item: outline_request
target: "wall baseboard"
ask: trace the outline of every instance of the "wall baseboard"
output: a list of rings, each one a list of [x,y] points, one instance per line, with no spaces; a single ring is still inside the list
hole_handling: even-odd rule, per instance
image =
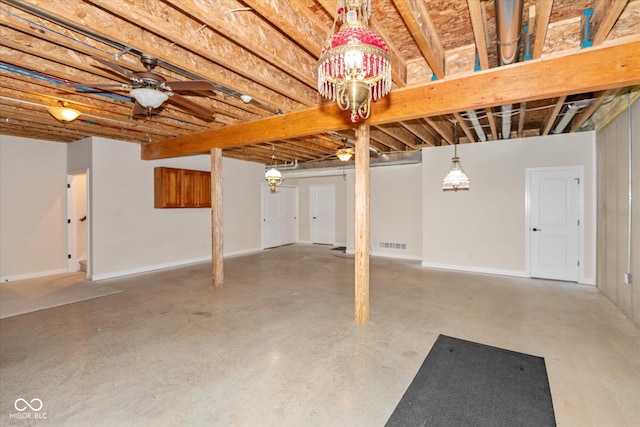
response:
[[[422,261],[421,266],[424,268],[432,268],[458,271],[467,272],[488,274],[509,276],[518,277],[528,278],[524,271],[499,269],[482,267],[462,265],[458,265],[435,263],[430,262]]]
[[[30,273],[18,275],[10,276],[4,276],[0,277],[0,283],[27,279],[36,278],[54,275],[67,273],[68,271],[65,267],[60,269],[50,270],[46,271]]]
[[[210,256],[201,257],[177,261],[140,267],[123,270],[104,273],[94,274],[90,277],[90,280],[97,281],[144,273],[161,270],[189,265],[208,261],[212,260]]]
[[[373,257],[393,259],[401,260],[414,261],[421,261],[421,256],[413,255],[407,255],[387,253],[383,252],[371,251],[369,256]],[[344,253],[351,255],[355,255],[355,250],[352,248],[347,248]]]
[[[232,251],[224,253],[223,257],[226,258],[236,257],[239,256],[246,255],[263,251],[265,249],[261,248],[253,248],[251,249],[247,249],[235,251]]]
[[[211,256],[206,256],[195,258],[165,263],[118,271],[92,275],[90,280],[97,281],[132,275],[145,273],[195,264],[205,262],[211,262],[212,258]],[[245,255],[261,251],[261,248],[255,248],[254,249],[250,249],[228,252],[222,257],[227,258]]]

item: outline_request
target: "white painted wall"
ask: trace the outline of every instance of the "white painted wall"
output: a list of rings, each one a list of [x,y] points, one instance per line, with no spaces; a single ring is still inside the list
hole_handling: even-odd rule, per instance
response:
[[[401,166],[378,166],[370,168],[370,254],[374,256],[420,260],[422,253],[422,191],[421,164],[412,164]],[[355,223],[355,186],[353,169],[347,175],[347,252],[354,253]],[[396,243],[406,243],[406,249],[384,248],[380,247],[379,242]]]
[[[449,169],[454,148],[450,146],[423,149],[423,223],[423,266],[522,276],[526,275],[526,214],[525,197],[527,168],[567,166],[583,166],[585,173],[584,192],[585,196],[584,253],[584,282],[593,284],[595,280],[595,174],[594,170],[595,132],[584,132],[570,134],[469,144],[458,146],[458,153],[463,167],[471,181],[471,190],[458,192],[443,192],[441,187],[443,178]]]
[[[66,144],[2,136],[0,182],[1,246],[0,261],[2,281],[66,272],[66,186],[67,172],[88,171],[90,255],[91,278],[96,280],[211,259],[211,213],[209,209],[153,209],[153,167],[164,166],[203,170],[210,170],[210,156],[193,156],[155,161],[141,161],[140,145],[96,137]],[[225,256],[260,250],[260,188],[263,178],[263,165],[224,158],[223,162],[224,244]]]
[[[0,281],[16,280],[66,272],[67,265],[66,252],[66,144],[46,141],[37,141],[19,137],[0,135]]]
[[[176,209],[162,210],[153,208],[153,167],[161,165],[206,170],[211,169],[208,155],[149,162],[140,160],[140,150],[137,144],[97,138],[66,145],[11,137],[2,137],[2,159],[0,204],[2,243],[0,257],[1,277],[31,275],[65,268],[66,237],[63,231],[67,171],[89,169],[91,253],[94,257],[94,278],[110,277],[210,258],[210,213],[208,209]],[[594,169],[595,133],[586,132],[517,140],[468,144],[459,147],[459,154],[472,182],[470,192],[442,193],[441,182],[449,167],[453,147],[423,149],[423,165],[371,167],[371,254],[376,255],[423,260],[423,265],[493,273],[523,275],[525,271],[525,168],[582,165],[585,169],[585,281],[595,281]],[[225,256],[260,250],[260,192],[264,171],[263,165],[224,158],[223,163],[223,181]],[[336,183],[337,205],[337,242],[343,237],[349,252],[353,252],[354,232],[354,182],[352,169],[345,172],[345,176],[292,178],[286,181],[306,189],[310,184]],[[379,242],[407,243],[407,250],[379,248]],[[302,210],[308,207],[301,192],[301,219],[308,217]],[[18,191],[13,183],[24,180],[26,191]],[[300,240],[308,236],[308,229],[301,225]],[[46,235],[46,247],[31,242],[40,240]],[[345,223],[342,236],[341,217]],[[344,210],[338,206],[344,199]]]
[[[182,167],[190,169],[210,170],[209,156],[198,156],[160,161],[142,161],[140,153],[140,145],[100,138],[92,138],[92,160],[90,186],[92,212],[90,226],[92,245],[91,266],[94,280],[104,278],[205,260],[210,257],[211,245],[210,227],[211,217],[209,209],[154,209],[154,166]]]
[[[261,211],[261,186],[264,181],[264,165],[258,163],[242,161],[233,159],[223,158],[223,200],[224,252],[225,256],[231,256],[259,250],[261,249],[261,234],[262,230]]]

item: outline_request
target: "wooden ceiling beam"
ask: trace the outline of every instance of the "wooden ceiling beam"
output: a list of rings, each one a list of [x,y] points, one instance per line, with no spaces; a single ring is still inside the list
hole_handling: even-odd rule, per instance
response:
[[[275,28],[288,35],[307,51],[312,57],[319,57],[323,44],[329,33],[329,28],[333,19],[333,14],[331,14],[331,20],[328,18],[326,23],[319,20],[303,2],[295,1],[263,0],[244,0],[243,2],[254,11],[260,15]]]
[[[445,58],[444,49],[423,1],[421,0],[393,0],[396,7],[414,39],[418,47],[435,76],[440,80],[444,79],[445,75]]]
[[[534,59],[541,58],[544,47],[552,9],[553,5],[553,0],[539,0],[539,5],[536,20],[535,40],[534,42],[532,55]]]
[[[524,103],[520,103],[519,110],[519,116],[518,125],[517,136],[520,138],[524,137],[523,136],[523,131],[525,122],[526,110],[526,102],[522,102]]]
[[[600,107],[603,103],[613,92],[613,90],[606,90],[595,94],[595,98],[592,104],[577,115],[573,118],[571,125],[571,132],[577,131]]]
[[[385,132],[382,127],[375,127],[370,129],[372,134],[369,136],[383,147],[380,151],[406,151],[406,145],[402,143],[396,139],[395,135],[389,132]]]
[[[596,46],[601,45],[606,39],[618,19],[627,5],[629,0],[602,0],[597,2],[596,3],[593,15],[593,26],[594,30],[593,43]]]
[[[118,45],[136,50],[153,56],[162,61],[199,76],[215,76],[215,82],[242,93],[250,92],[253,97],[285,111],[292,111],[299,107],[299,103],[257,83],[238,75],[179,46],[166,39],[159,36],[99,8],[83,2],[43,2],[36,0],[21,0],[21,2],[47,13],[57,21],[83,28],[90,28],[92,32]],[[147,20],[146,15],[143,22]]]
[[[224,35],[236,44],[260,57],[315,89],[316,83],[313,78],[316,68],[316,58],[291,40],[297,39],[282,38],[280,32],[250,11],[229,9],[225,11],[208,1],[197,1],[165,0],[174,7],[206,24],[218,33]],[[246,31],[249,27],[253,31]],[[237,57],[233,59],[237,62]]]
[[[428,117],[424,119],[438,134],[441,138],[449,144],[454,144],[454,137],[453,132],[449,126],[441,120],[434,118]]]
[[[383,126],[376,126],[376,129],[390,136],[401,144],[401,146],[395,150],[399,151],[406,151],[408,146],[411,149],[417,149],[420,144],[415,135],[407,130],[398,123],[393,123]]]
[[[73,64],[75,68],[82,69],[101,78],[107,79],[111,82],[128,82],[124,79],[118,80],[113,72],[103,71],[103,66],[81,56],[83,60],[79,62],[74,52],[90,56],[113,48],[79,33],[73,33],[71,37],[67,36],[70,30],[32,15],[27,16],[19,9],[8,7],[2,23],[23,34],[23,37],[1,33],[0,38],[0,43],[31,55],[37,52],[36,56],[46,58],[54,62],[61,62],[67,66]],[[271,115],[265,110],[240,101],[230,102],[227,97],[221,100],[210,97],[205,100],[211,110],[232,118],[247,121],[252,120],[259,116]],[[131,69],[142,70],[142,66],[137,60],[133,60],[125,66]],[[181,80],[181,76],[159,67],[159,71],[177,80]],[[177,117],[184,121],[190,121],[189,117],[180,110],[176,110],[180,112]],[[85,96],[94,96],[86,92],[75,92],[75,89],[69,88],[69,92],[81,93]],[[219,119],[228,124],[233,122],[222,117]],[[21,47],[15,45],[22,41]],[[204,102],[201,97],[199,103]],[[55,55],[49,53],[56,51]],[[70,54],[73,62],[69,59]]]
[[[498,138],[497,127],[495,117],[492,108],[485,108],[485,111],[486,115],[489,125],[491,133],[487,135],[487,139],[490,140],[497,140]]]
[[[482,11],[480,0],[467,0],[471,22],[474,34],[476,49],[481,69],[489,69],[489,63],[486,36],[486,23]]]
[[[414,120],[412,121],[405,121],[399,122],[403,127],[420,139],[423,144],[426,144],[432,146],[437,144],[433,135],[429,130],[427,125],[421,120]]]
[[[548,113],[543,122],[543,128],[540,135],[548,135],[552,128],[558,116],[561,111],[565,101],[567,97],[566,95],[560,97],[556,100],[554,108]]]
[[[426,85],[396,90],[372,104],[371,116],[367,119],[370,125],[375,125],[489,107],[628,86],[640,84],[640,39],[626,43],[597,47],[561,56],[521,62],[460,77],[432,82]],[[346,116],[337,105],[327,105],[278,116],[152,144],[146,144],[141,152],[144,159],[172,157],[205,152],[214,147],[222,148],[284,138],[288,138],[340,130],[351,127]],[[495,88],[491,91],[485,91],[487,87]]]
[[[454,113],[453,115],[455,119],[460,126],[470,143],[476,142],[476,140],[473,134],[467,125],[465,121],[459,113]]]
[[[151,2],[128,2],[105,0],[88,0],[99,7],[130,22],[144,22],[153,29],[155,33],[168,41],[181,46],[187,50],[211,61],[248,79],[254,81],[304,105],[315,105],[316,94],[315,85],[308,80],[297,80],[257,56],[248,50],[215,33],[209,27],[191,19],[183,14],[159,1]],[[306,71],[312,76],[313,67]],[[304,62],[301,67],[304,72]]]

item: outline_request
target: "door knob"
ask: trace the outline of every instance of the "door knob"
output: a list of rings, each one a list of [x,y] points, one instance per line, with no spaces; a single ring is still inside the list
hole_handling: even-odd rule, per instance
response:
[[[535,231],[533,232],[538,231],[542,231],[542,230],[537,228],[533,228],[532,231]]]

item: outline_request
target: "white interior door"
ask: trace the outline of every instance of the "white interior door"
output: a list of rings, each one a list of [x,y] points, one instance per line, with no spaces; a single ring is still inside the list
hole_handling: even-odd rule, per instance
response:
[[[312,243],[327,244],[335,244],[335,186],[331,184],[329,185],[310,185],[310,236]]]
[[[277,192],[271,192],[269,186],[265,184],[262,187],[262,214],[263,218],[262,227],[262,247],[267,248],[274,247],[297,242],[298,238],[298,191],[297,187],[289,186],[279,186]]]
[[[571,281],[578,281],[579,277],[580,261],[579,246],[582,215],[580,199],[582,178],[582,169],[578,167],[569,167],[565,168],[545,168],[528,170],[529,221],[528,228],[530,247],[530,273],[532,277]]]

